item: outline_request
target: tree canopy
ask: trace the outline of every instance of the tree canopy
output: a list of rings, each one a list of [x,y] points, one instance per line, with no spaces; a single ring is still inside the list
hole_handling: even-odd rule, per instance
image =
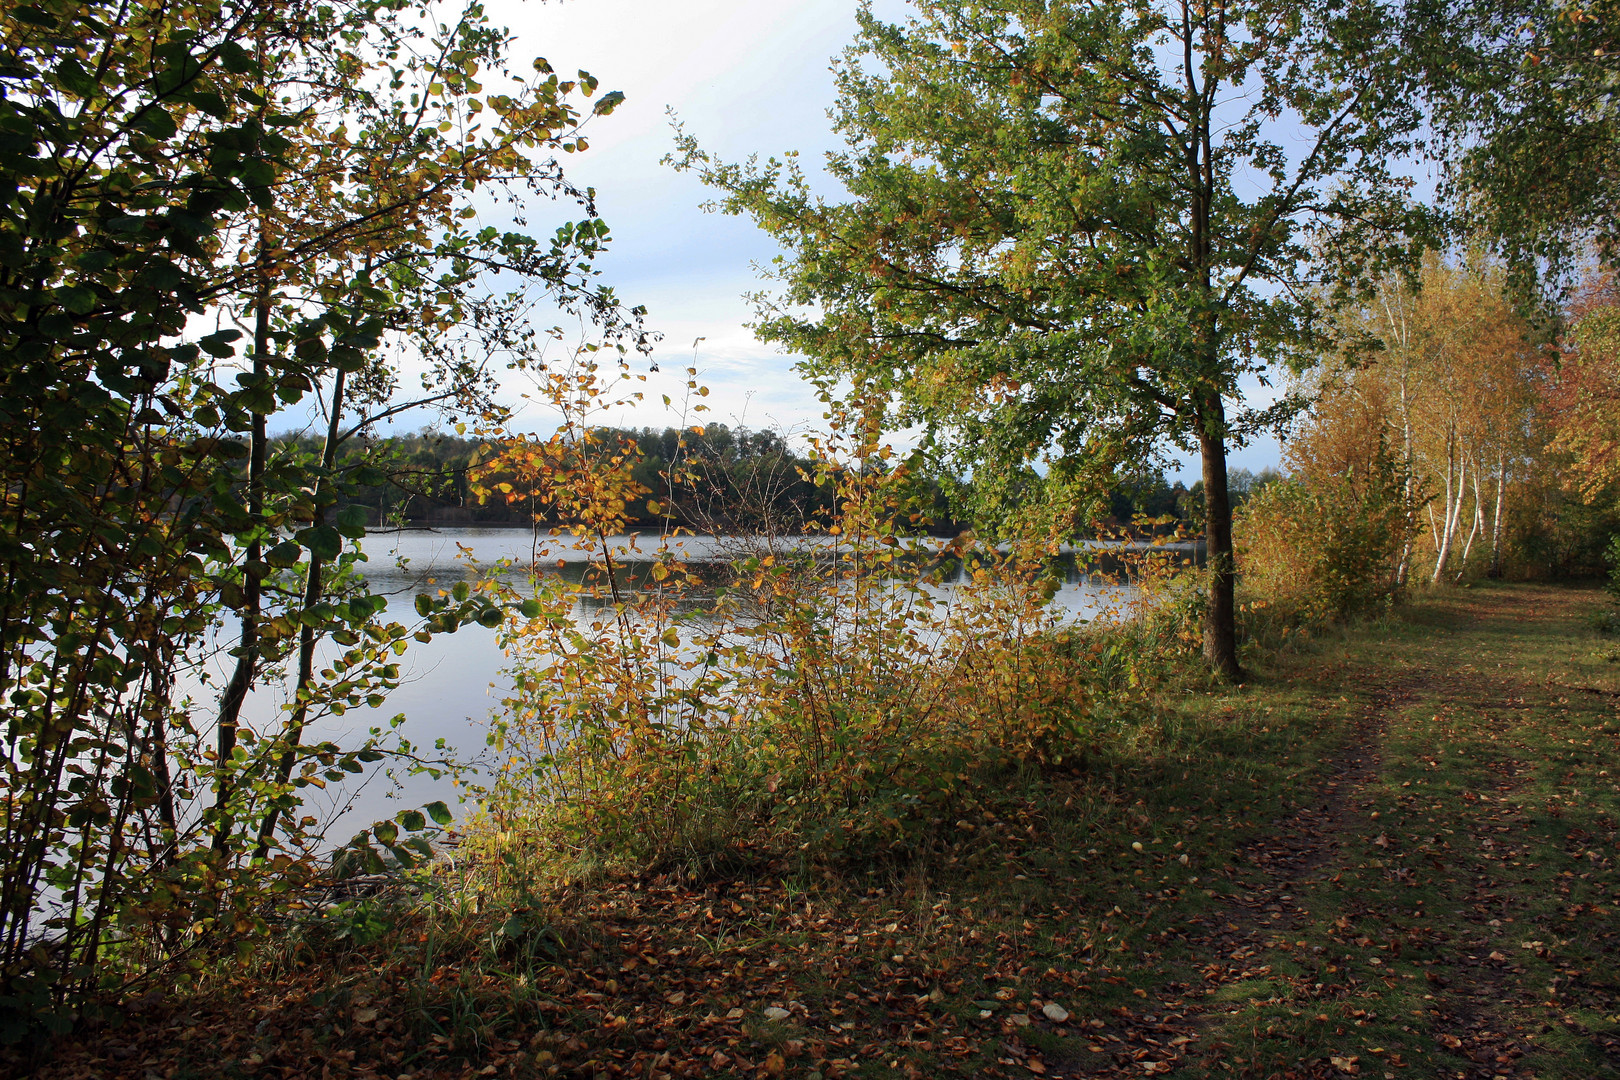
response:
[[[760,334],[806,356],[805,371],[830,385],[842,378],[893,403],[892,424],[921,424],[938,459],[993,500],[1041,485],[1060,503],[1103,487],[1116,469],[1175,447],[1201,454],[1212,573],[1206,656],[1219,671],[1235,676],[1226,449],[1285,419],[1299,404],[1288,397],[1261,408],[1243,404],[1249,382],[1302,358],[1320,343],[1321,282],[1352,283],[1410,241],[1411,216],[1394,162],[1410,149],[1417,118],[1389,29],[1375,5],[1088,0],[917,0],[915,17],[890,25],[863,7],[858,39],[839,62],[835,123],[849,145],[826,162],[844,197],[822,197],[796,158],[726,165],[683,137],[678,162],[723,192],[722,210],[750,215],[787,250],[775,273],[782,290],[760,298]]]
[[[1620,9],[1610,0],[1422,0],[1407,7],[1406,35],[1414,69],[1424,72],[1446,180],[1446,192],[1468,227],[1499,240],[1510,262],[1529,274],[1566,269],[1595,243],[1611,263],[1620,252],[1620,115],[1615,92],[1620,83]]]

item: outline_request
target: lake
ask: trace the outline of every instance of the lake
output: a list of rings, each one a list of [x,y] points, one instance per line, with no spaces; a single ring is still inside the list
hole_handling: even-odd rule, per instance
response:
[[[398,713],[408,717],[402,731],[418,747],[429,749],[441,738],[464,757],[474,757],[485,748],[490,713],[512,689],[495,631],[473,624],[425,643],[413,642],[400,660],[403,682],[382,708],[357,710],[322,720],[311,736],[351,745]],[[411,606],[416,593],[450,585],[506,559],[520,566],[511,576],[521,581],[535,555],[546,573],[582,574],[587,560],[580,552],[569,550],[570,538],[535,537],[530,531],[510,528],[451,527],[371,533],[361,543],[367,557],[366,576],[374,591],[389,597],[388,616],[409,624],[415,621]],[[401,778],[397,788],[380,774],[368,774],[356,785],[313,794],[311,813],[338,817],[329,838],[340,841],[374,821],[437,798],[456,806],[450,782],[422,776]],[[1064,579],[1051,603],[1066,618],[1083,621],[1126,605],[1135,591],[1082,568],[1107,546],[1065,550],[1057,560]],[[722,561],[754,550],[757,542],[734,538],[686,537],[680,541],[685,558],[693,562]],[[632,563],[652,560],[660,544],[656,536],[608,538],[617,558]],[[285,686],[256,691],[246,708],[249,721],[267,722],[287,695]],[[777,551],[826,546],[830,540],[789,537],[768,540]],[[226,657],[215,658],[216,675],[224,682]],[[923,551],[936,552],[945,541],[918,542]],[[947,600],[954,583],[945,582],[939,588]]]

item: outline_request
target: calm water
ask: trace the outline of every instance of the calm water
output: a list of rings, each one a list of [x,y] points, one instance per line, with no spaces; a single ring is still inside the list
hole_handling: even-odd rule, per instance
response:
[[[488,718],[512,686],[501,670],[506,664],[493,631],[473,624],[424,644],[413,641],[401,660],[403,683],[382,708],[357,710],[323,720],[315,737],[355,743],[371,728],[402,712],[408,719],[402,730],[417,747],[430,751],[439,738],[468,759],[485,748]],[[504,559],[526,567],[537,554],[549,573],[581,574],[586,560],[568,538],[535,538],[526,530],[459,527],[372,534],[362,544],[368,559],[366,574],[374,590],[390,597],[388,616],[410,624],[415,618],[411,607],[416,593],[477,575],[476,566],[489,567]],[[404,776],[397,787],[380,775],[367,775],[358,786],[314,794],[314,806],[341,815],[329,838],[340,842],[371,822],[434,799],[444,799],[455,807],[455,793],[448,780]],[[1127,603],[1133,590],[1076,571],[1072,558],[1063,561],[1068,579],[1053,596],[1053,604],[1068,616],[1081,621]],[[743,541],[709,538],[683,538],[685,558],[694,561],[732,558],[750,550]],[[659,544],[656,537],[611,537],[618,558],[630,561],[651,559]],[[268,721],[285,698],[284,688],[259,690],[248,705],[249,720]],[[803,546],[804,540],[784,539],[773,543],[788,549]],[[223,660],[214,661],[223,685]]]

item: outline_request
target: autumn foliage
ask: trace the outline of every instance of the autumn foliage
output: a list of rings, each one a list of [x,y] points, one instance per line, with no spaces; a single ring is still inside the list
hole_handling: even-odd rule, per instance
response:
[[[1529,317],[1511,292],[1505,269],[1478,255],[1452,263],[1431,254],[1413,280],[1393,276],[1341,317],[1339,350],[1322,358],[1303,380],[1316,399],[1313,409],[1292,433],[1284,453],[1288,482],[1268,488],[1246,508],[1240,542],[1248,587],[1258,601],[1338,617],[1419,581],[1455,583],[1475,576],[1542,575],[1592,570],[1615,505],[1612,297],[1605,278],[1586,288],[1568,314],[1569,332],[1558,338]]]
[[[1557,424],[1552,448],[1568,455],[1570,484],[1586,499],[1602,499],[1620,482],[1620,375],[1620,288],[1611,272],[1594,276],[1584,284],[1571,308],[1571,333],[1548,392],[1548,403]]]
[[[556,385],[567,422],[549,441],[507,439],[498,458],[503,475],[519,473],[533,481],[537,507],[572,499],[578,524],[570,534],[540,537],[537,567],[554,558],[587,559],[592,569],[580,580],[537,573],[521,595],[494,578],[484,585],[514,613],[501,633],[514,683],[491,732],[498,761],[473,832],[479,844],[584,865],[714,857],[739,840],[824,856],[910,850],[987,767],[1060,758],[1085,723],[1085,692],[1076,679],[1072,637],[1045,606],[1043,545],[1006,553],[979,548],[968,535],[943,546],[921,535],[932,494],[866,423],[844,419],[813,445],[811,482],[827,490],[834,512],[805,523],[802,534],[712,538],[673,530],[633,554],[615,550],[637,457],[623,448],[599,444],[584,419],[597,396],[587,381]]]

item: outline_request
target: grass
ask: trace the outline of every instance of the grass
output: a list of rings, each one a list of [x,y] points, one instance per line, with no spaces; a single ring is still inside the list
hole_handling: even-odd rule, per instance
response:
[[[1342,686],[1347,704],[1367,711],[1359,746],[1376,764],[1344,794],[1320,865],[1296,876],[1287,924],[1260,934],[1272,971],[1265,993],[1211,1020],[1250,1074],[1275,1076],[1313,1056],[1357,1064],[1364,1070],[1438,1076],[1594,1077],[1615,1074],[1620,1063],[1613,966],[1616,781],[1610,775],[1617,724],[1613,649],[1586,629],[1583,617],[1595,596],[1540,588],[1498,587],[1431,596],[1378,634],[1355,634],[1317,685]],[[1235,875],[1234,885],[1276,892],[1288,882],[1252,871]]]
[[[1596,592],[1496,584],[1435,593],[1376,621],[1328,633],[1268,661],[1239,689],[1175,679],[1109,703],[1094,737],[1060,769],[1001,771],[942,811],[927,842],[878,862],[829,866],[748,850],[711,871],[535,882],[517,865],[442,873],[414,900],[377,898],[269,942],[246,967],[222,967],[182,1001],[151,995],[123,1024],[60,1046],[45,1076],[785,1076],[1598,1077],[1620,1073],[1615,931],[1620,651],[1590,627]]]

